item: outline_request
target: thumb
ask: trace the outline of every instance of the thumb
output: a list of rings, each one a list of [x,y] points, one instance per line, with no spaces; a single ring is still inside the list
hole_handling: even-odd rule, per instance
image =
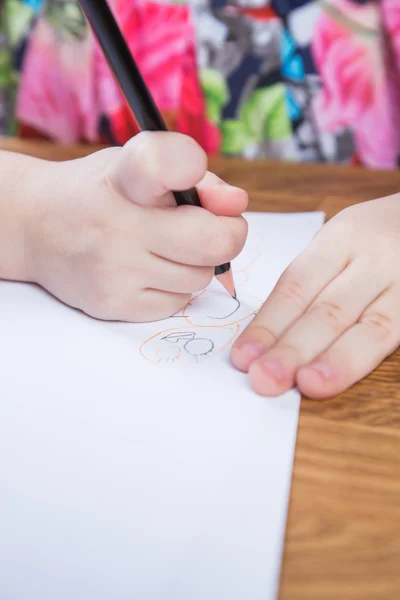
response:
[[[162,206],[176,206],[171,190],[186,190],[195,186],[205,177],[207,166],[207,156],[200,146],[190,137],[174,132],[141,132],[130,140],[120,151],[114,161],[107,169],[107,176],[113,187],[125,197],[136,204]]]
[[[231,186],[211,172],[207,172],[203,179],[197,186],[198,191],[202,207],[218,216],[238,217],[248,208],[248,194],[242,189],[237,187]]]

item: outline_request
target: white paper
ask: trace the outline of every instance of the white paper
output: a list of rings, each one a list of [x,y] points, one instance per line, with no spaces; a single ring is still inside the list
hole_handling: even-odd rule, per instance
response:
[[[278,399],[260,398],[249,389],[245,376],[232,369],[228,359],[231,342],[252,318],[286,266],[303,250],[323,223],[323,213],[291,215],[248,214],[249,238],[245,250],[233,264],[240,308],[214,283],[179,315],[166,321],[144,325],[99,322],[67,307],[38,288],[24,284],[0,283],[0,337],[1,381],[0,412],[0,599],[10,600],[270,600],[277,595],[300,400],[295,390]]]

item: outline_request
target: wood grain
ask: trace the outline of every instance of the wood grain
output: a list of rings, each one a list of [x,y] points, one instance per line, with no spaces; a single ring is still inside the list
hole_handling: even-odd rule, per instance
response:
[[[400,351],[389,358],[370,376],[343,394],[331,400],[315,401],[303,399],[302,403],[281,581],[280,600],[400,600]],[[350,167],[254,162],[218,158],[210,161],[210,168],[227,181],[245,188],[249,193],[251,211],[293,211],[324,210],[329,218],[350,204],[400,192],[400,174],[396,172],[376,172]],[[23,143],[19,141],[2,139],[0,147],[52,160],[67,160],[93,152],[98,148],[80,146],[62,147],[41,143]]]

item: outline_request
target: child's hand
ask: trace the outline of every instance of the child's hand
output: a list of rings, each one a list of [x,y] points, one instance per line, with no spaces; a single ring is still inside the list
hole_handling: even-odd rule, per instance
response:
[[[297,385],[304,395],[311,397],[328,397],[341,392],[368,374],[400,345],[400,194],[357,205],[344,210],[324,226],[307,249],[293,262],[282,276],[257,317],[237,341],[232,351],[232,361],[237,368],[249,373],[250,384],[259,394],[275,396]]]
[[[29,262],[27,270],[30,280],[38,283],[64,302],[97,318],[135,322],[161,319],[172,315],[185,305],[193,293],[205,287],[213,278],[215,266],[230,261],[242,250],[247,232],[246,221],[240,216],[247,206],[247,194],[242,190],[228,186],[206,170],[206,155],[194,141],[183,135],[162,132],[139,134],[124,147],[105,150],[85,158],[66,163],[40,163],[35,173],[35,194],[41,198],[32,205],[27,237]],[[177,207],[170,190],[183,190],[197,185],[203,208],[187,206]]]

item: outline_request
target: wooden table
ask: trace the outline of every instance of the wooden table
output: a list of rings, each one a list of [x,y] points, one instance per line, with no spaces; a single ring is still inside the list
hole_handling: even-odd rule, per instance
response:
[[[400,352],[396,352],[369,377],[345,393],[331,400],[319,401],[303,400],[301,410],[281,583],[280,600],[400,600]],[[223,178],[249,191],[251,211],[295,211],[324,210],[329,218],[341,209],[351,204],[400,191],[400,174],[377,172],[335,166],[274,164],[219,159],[211,161],[210,168]],[[94,150],[83,147],[56,147],[41,143],[23,143],[11,140],[0,140],[1,147],[55,160],[77,157]]]

